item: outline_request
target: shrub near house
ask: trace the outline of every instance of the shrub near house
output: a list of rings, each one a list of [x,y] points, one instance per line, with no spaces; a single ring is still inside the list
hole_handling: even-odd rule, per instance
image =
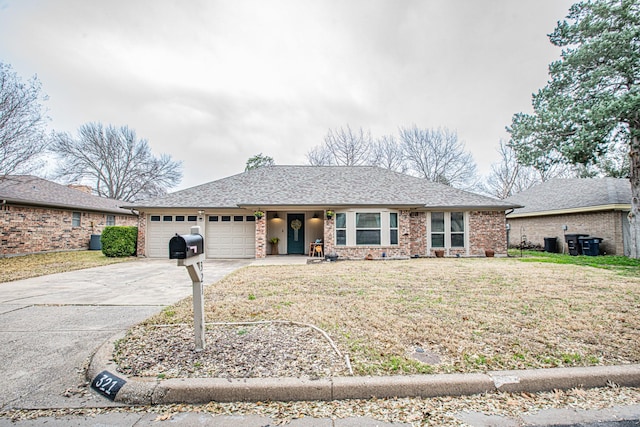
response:
[[[105,228],[101,237],[102,251],[105,256],[112,257],[125,257],[136,255],[137,237],[138,231],[137,227],[129,226],[110,226]]]

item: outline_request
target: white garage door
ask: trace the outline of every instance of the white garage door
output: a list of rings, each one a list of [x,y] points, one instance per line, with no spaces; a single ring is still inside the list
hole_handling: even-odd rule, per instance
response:
[[[208,216],[206,230],[206,247],[205,251],[207,258],[255,258],[255,217],[252,215],[248,216],[244,215],[218,215],[214,214]]]
[[[197,225],[197,217],[194,215],[150,215],[147,219],[147,256],[153,258],[168,258],[168,253],[169,241],[176,233],[181,234],[189,234],[191,227]]]

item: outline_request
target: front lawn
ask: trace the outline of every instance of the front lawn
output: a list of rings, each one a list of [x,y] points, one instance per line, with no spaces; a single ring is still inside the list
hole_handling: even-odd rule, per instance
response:
[[[612,270],[624,275],[628,275],[640,277],[640,259],[634,259],[623,256],[614,256],[610,255],[604,256],[584,256],[586,255],[573,256],[566,254],[559,254],[536,251],[521,251],[513,249],[508,251],[511,256],[520,257],[523,262],[545,262],[559,264],[572,264]]]
[[[518,258],[493,258],[489,259],[416,259],[404,261],[371,261],[324,263],[301,266],[257,266],[244,268],[205,289],[206,317],[207,322],[235,322],[280,319],[312,324],[328,332],[342,353],[348,354],[356,375],[381,375],[423,373],[469,372],[494,370],[640,363],[640,277],[586,266],[540,262],[523,262]],[[158,325],[192,323],[192,301],[187,299],[155,316],[121,343],[125,350],[128,342]],[[428,363],[422,363],[412,356],[429,357]],[[162,346],[162,342],[148,344]]]
[[[71,251],[67,252],[61,252],[29,255],[6,258],[0,258],[0,283],[57,273],[82,269],[123,262],[130,261],[136,258],[116,258],[104,256],[101,251]]]

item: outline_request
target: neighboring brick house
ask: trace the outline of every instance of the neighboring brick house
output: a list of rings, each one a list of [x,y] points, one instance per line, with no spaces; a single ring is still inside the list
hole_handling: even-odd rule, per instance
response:
[[[99,235],[106,225],[137,225],[137,215],[130,210],[119,208],[125,202],[90,195],[90,188],[81,186],[65,186],[38,177],[21,175],[4,177],[0,181],[0,257],[46,252],[89,249],[91,235]]]
[[[523,239],[534,244],[544,246],[544,239],[556,237],[558,251],[567,253],[565,234],[584,234],[604,239],[600,244],[601,253],[616,255],[629,255],[629,224],[628,217],[631,207],[631,189],[629,180],[612,178],[580,179],[554,179],[512,196],[505,201],[525,206],[507,214],[507,221],[510,227],[509,234],[509,246],[518,246]]]
[[[173,193],[156,199],[125,206],[139,211],[138,254],[150,257],[168,257],[168,242],[175,233],[186,234],[193,225],[199,225],[205,240],[205,253],[208,258],[263,258],[271,253],[270,239],[278,237],[278,254],[308,254],[313,242],[322,241],[325,254],[336,253],[341,259],[386,258],[406,258],[418,256],[431,256],[440,248],[448,256],[485,256],[485,250],[493,250],[497,255],[506,254],[505,211],[519,206],[377,167],[309,166],[268,166]],[[254,212],[264,212],[263,216],[255,216]]]

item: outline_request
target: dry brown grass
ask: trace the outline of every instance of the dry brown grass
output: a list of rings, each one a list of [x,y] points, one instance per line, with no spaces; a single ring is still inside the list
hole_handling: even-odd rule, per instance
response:
[[[41,254],[36,254],[16,257],[4,258],[0,258],[0,283],[7,282],[50,274],[76,270],[93,267],[128,261],[136,258],[112,258],[104,256],[101,251],[71,251],[69,252],[61,252]]]
[[[327,331],[343,353],[349,354],[356,374],[385,375],[403,373],[468,372],[498,369],[512,369],[640,363],[640,278],[622,276],[610,271],[580,266],[520,262],[513,259],[418,259],[403,261],[326,263],[302,266],[266,266],[245,268],[206,288],[206,318],[209,322],[283,319],[313,324]],[[151,319],[149,323],[178,323],[191,321],[191,300],[187,299]],[[417,362],[409,356],[417,346],[440,356],[442,363],[430,365]]]

